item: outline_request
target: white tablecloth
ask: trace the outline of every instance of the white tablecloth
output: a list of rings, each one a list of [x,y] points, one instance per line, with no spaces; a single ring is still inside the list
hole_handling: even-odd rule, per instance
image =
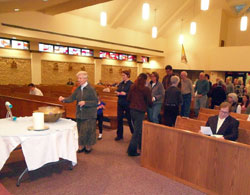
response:
[[[65,119],[60,119],[54,123],[45,123],[46,126],[49,126],[49,129],[44,131],[29,131],[27,128],[33,125],[32,117],[21,117],[14,121],[7,119],[0,119],[0,171],[9,157],[9,156],[12,151],[20,144],[21,144],[26,163],[29,171],[37,169],[41,167],[45,164],[51,162],[55,162],[62,158],[71,161],[73,165],[77,165],[77,159],[76,152],[78,148],[78,135],[75,122],[71,120]]]

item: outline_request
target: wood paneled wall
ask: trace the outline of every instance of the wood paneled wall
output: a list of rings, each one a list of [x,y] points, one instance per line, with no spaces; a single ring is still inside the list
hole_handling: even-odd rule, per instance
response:
[[[228,194],[249,194],[249,190],[250,182],[249,178],[250,174],[250,146],[234,142],[222,140],[201,135],[200,134],[160,125],[147,122],[144,122],[142,144],[141,165],[178,181],[196,188],[207,193]]]

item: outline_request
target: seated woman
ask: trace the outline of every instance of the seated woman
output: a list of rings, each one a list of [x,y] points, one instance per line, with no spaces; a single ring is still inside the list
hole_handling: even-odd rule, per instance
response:
[[[237,107],[239,111],[238,98],[236,93],[229,93],[227,98],[227,102],[231,104],[230,112],[235,112],[236,114],[237,109]]]
[[[249,96],[248,95],[244,95],[242,99],[242,103],[238,106],[237,113],[246,113],[247,108],[249,104]]]

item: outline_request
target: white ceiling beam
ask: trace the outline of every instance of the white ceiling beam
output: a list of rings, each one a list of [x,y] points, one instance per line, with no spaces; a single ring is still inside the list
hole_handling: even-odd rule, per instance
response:
[[[116,28],[123,23],[126,18],[130,15],[131,15],[131,11],[130,11],[132,7],[132,2],[133,4],[134,0],[130,0],[126,1],[125,5],[123,5],[122,9],[118,10],[117,11],[114,17],[113,16],[113,20],[110,23],[110,27],[112,28]]]
[[[159,35],[161,35],[163,30],[169,25],[167,24],[169,24],[182,12],[191,1],[193,2],[193,0],[186,0],[185,3],[182,4],[174,13],[171,17],[165,19],[165,22],[161,25],[160,26],[158,32]]]
[[[104,3],[110,1],[114,1],[112,0],[70,0],[66,2],[65,2],[49,7],[39,10],[41,12],[50,15],[54,15],[62,13],[71,11],[73,10],[82,8],[95,5],[97,4]]]

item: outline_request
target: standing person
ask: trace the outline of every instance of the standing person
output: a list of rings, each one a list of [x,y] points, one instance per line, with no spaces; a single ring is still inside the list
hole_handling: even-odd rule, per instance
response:
[[[209,85],[209,90],[211,90],[212,86],[212,82],[210,80],[210,75],[209,74],[205,74],[205,79],[208,81]],[[216,82],[217,84],[217,81]]]
[[[231,79],[232,78],[228,77],[226,79],[226,95],[230,94],[228,93],[233,93],[234,91],[234,86],[231,81]]]
[[[151,81],[150,81],[148,86],[152,93],[152,99],[153,103],[152,107],[149,107],[148,110],[148,115],[149,121],[155,123],[159,123],[159,116],[161,109],[164,97],[164,88],[162,84],[162,83],[159,82],[159,74],[156,72],[152,72],[151,77]]]
[[[28,84],[29,90],[29,94],[32,95],[43,96],[43,94],[40,89],[36,88],[36,87],[33,83],[29,83],[31,84]]]
[[[98,101],[97,97],[96,92],[92,86],[88,83],[88,76],[87,72],[83,71],[80,71],[76,74],[78,82],[80,86],[74,91],[72,95],[66,98],[65,98],[61,96],[59,97],[59,101],[66,103],[70,103],[76,100],[76,117],[78,133],[79,148],[78,153],[84,152],[85,150],[85,153],[90,153],[92,149],[92,144],[93,146],[96,142],[96,129],[97,105]]]
[[[207,95],[209,91],[209,84],[207,80],[206,81],[204,72],[201,72],[199,76],[199,80],[197,81],[195,86],[194,91],[196,93],[195,98],[195,115],[198,116],[199,111],[201,107],[204,107],[205,109],[207,102]]]
[[[163,79],[162,82],[163,85],[165,90],[169,87],[171,86],[171,80],[170,82],[171,77],[175,74],[173,74],[173,70],[171,65],[167,65],[165,68],[166,74]]]
[[[151,92],[149,88],[145,86],[146,82],[147,76],[145,73],[141,73],[138,77],[134,84],[132,85],[131,90],[130,90],[128,95],[128,99],[130,102],[130,110],[134,128],[134,132],[127,151],[129,156],[137,156],[141,154],[137,152],[137,147],[138,147],[140,151],[141,147],[142,127],[142,123],[145,116],[145,113],[147,109],[147,107],[152,105],[152,99]]]
[[[242,98],[244,94],[244,90],[245,86],[244,88],[243,81],[239,79],[238,80],[237,86],[236,84],[234,88],[235,90],[236,95],[237,93],[238,98],[238,102],[241,102],[242,100]]]
[[[181,77],[181,90],[183,101],[183,103],[181,107],[181,116],[188,117],[189,117],[190,111],[190,109],[192,98],[194,95],[194,91],[193,87],[192,82],[187,76],[187,72],[186,71],[182,71],[180,75]]]
[[[211,103],[211,109],[213,109],[215,105],[219,106],[220,104],[226,100],[226,93],[224,89],[223,88],[223,81],[221,80],[219,80],[216,87],[214,88],[212,88],[211,95],[212,100]]]
[[[101,101],[99,94],[98,96],[98,100],[97,113],[97,117],[99,132],[98,140],[101,140],[102,139],[103,123],[103,109],[105,109],[105,104],[106,106],[105,102]]]
[[[171,83],[172,85],[165,91],[164,108],[164,115],[165,125],[170,126],[174,126],[177,116],[179,113],[179,107],[182,103],[183,101],[181,93],[181,90],[177,87],[179,83],[180,80],[178,76],[172,76],[171,79]]]
[[[247,95],[250,96],[250,79],[248,79],[248,81],[246,85],[245,90]]]
[[[129,103],[127,99],[127,95],[133,82],[129,80],[130,76],[130,72],[126,70],[125,70],[123,71],[122,72],[122,79],[123,81],[118,85],[117,94],[118,98],[117,115],[118,127],[117,132],[117,136],[115,137],[115,141],[119,141],[119,140],[123,139],[123,117],[125,113],[126,118],[127,118],[131,133],[133,134],[134,130],[131,121],[131,117],[130,112]]]

